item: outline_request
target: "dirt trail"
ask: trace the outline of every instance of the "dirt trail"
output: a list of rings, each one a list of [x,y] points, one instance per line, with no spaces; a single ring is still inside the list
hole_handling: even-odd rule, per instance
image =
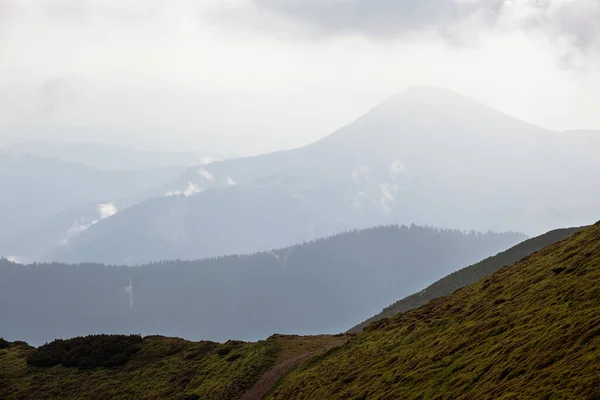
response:
[[[300,364],[314,354],[312,352],[308,352],[290,359],[279,362],[270,370],[262,376],[254,386],[241,397],[241,400],[261,400],[266,396],[281,377],[292,368]]]
[[[274,366],[259,379],[252,388],[245,393],[241,398],[241,400],[262,400],[265,396],[269,394],[272,389],[275,385],[289,370],[307,360],[312,356],[328,350],[335,347],[339,346],[347,341],[347,337],[339,338],[318,349],[313,348],[302,353],[289,357],[284,356],[279,359]]]

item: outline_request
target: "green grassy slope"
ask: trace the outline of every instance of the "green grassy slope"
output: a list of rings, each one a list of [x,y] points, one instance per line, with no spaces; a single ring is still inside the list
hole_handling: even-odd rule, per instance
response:
[[[6,400],[19,399],[136,399],[238,399],[267,371],[281,358],[286,358],[294,354],[306,352],[314,353],[344,341],[344,337],[325,336],[299,337],[275,335],[267,340],[255,343],[231,342],[220,344],[212,342],[190,342],[182,339],[153,336],[144,338],[140,349],[123,366],[88,370],[59,366],[49,367],[35,367],[27,365],[26,359],[35,349],[22,342],[16,342],[0,350],[0,399]]]
[[[410,295],[386,308],[380,313],[350,329],[350,333],[360,332],[363,328],[372,323],[385,318],[417,308],[436,298],[451,294],[458,289],[474,283],[504,266],[510,265],[531,254],[566,237],[583,228],[567,228],[554,230],[534,238],[525,241],[503,252],[455,272],[437,281],[420,292]]]
[[[376,322],[345,345],[309,361],[286,376],[270,395],[271,399],[515,399],[600,399],[600,222],[565,239],[448,296],[437,299],[418,309]]]

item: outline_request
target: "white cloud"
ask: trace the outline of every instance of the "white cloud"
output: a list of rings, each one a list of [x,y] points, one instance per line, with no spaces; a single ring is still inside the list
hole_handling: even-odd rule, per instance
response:
[[[399,187],[398,185],[394,184],[386,183],[380,184],[381,196],[380,203],[385,213],[389,213],[391,210],[391,204],[395,201]]]
[[[188,197],[204,191],[204,189],[200,188],[199,185],[195,184],[189,181],[187,186],[184,190],[180,191],[169,192],[164,195],[167,196],[183,196]]]
[[[215,176],[204,168],[202,167],[196,167],[195,169],[199,176],[200,175],[204,180],[208,181],[211,181],[216,179]]]
[[[395,159],[390,165],[390,172],[392,176],[395,176],[408,173],[407,172],[406,167],[403,162],[399,159]]]
[[[111,203],[106,203],[108,204],[99,204],[98,206],[98,210],[100,214],[100,219],[102,220],[112,216],[116,214],[118,210],[117,209],[115,205]]]
[[[130,280],[128,285],[125,288],[126,293],[128,294],[129,300],[129,308],[131,309],[133,306],[134,299],[133,294],[133,289],[132,280]]]
[[[118,211],[115,205],[111,203],[106,203],[97,205],[97,210],[99,214],[98,219],[90,220],[82,217],[77,220],[73,221],[72,225],[65,233],[63,238],[60,243],[64,245],[68,244],[69,240],[73,238],[78,236],[92,226],[105,219],[115,215]]]
[[[65,245],[68,244],[69,240],[79,235],[88,229],[93,225],[99,222],[99,220],[93,220],[89,222],[86,221],[84,217],[74,221],[71,226],[65,233],[65,237],[61,240],[61,244]]]
[[[0,0],[0,125],[33,123],[92,126],[83,139],[158,149],[186,150],[207,148],[226,153],[251,154],[305,145],[348,123],[384,99],[413,83],[445,86],[528,121],[555,129],[600,127],[600,76],[596,62],[599,46],[599,0],[545,0],[481,1],[423,0],[281,1],[105,0]]]

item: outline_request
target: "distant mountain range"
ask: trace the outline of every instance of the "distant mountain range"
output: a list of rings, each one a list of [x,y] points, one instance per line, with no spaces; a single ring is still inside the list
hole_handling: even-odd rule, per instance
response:
[[[230,256],[198,261],[170,261],[135,267],[121,267],[92,264],[69,265],[57,264],[18,265],[5,260],[0,261],[0,314],[3,322],[0,334],[9,340],[18,339],[37,344],[56,338],[96,333],[134,333],[170,335],[194,339],[226,340],[231,339],[260,339],[274,332],[306,334],[340,332],[366,318],[401,296],[407,295],[464,266],[508,248],[524,239],[522,234],[471,233],[414,226],[389,226],[345,233],[292,247],[244,256]],[[146,249],[152,255],[153,247]]]
[[[43,259],[70,262],[140,263],[171,258],[191,259],[248,252],[286,246],[350,229],[393,223],[426,225],[469,230],[522,231],[532,236],[557,227],[582,225],[600,213],[600,186],[592,184],[600,173],[600,164],[591,149],[598,141],[595,134],[587,132],[552,132],[525,123],[447,90],[424,87],[410,89],[389,99],[349,125],[315,143],[299,149],[252,157],[227,160],[189,169],[171,182],[154,188],[144,196],[147,200],[97,224],[64,245],[58,246]]]
[[[0,126],[0,148],[10,149],[36,156],[60,159],[64,161],[86,165],[97,169],[110,170],[138,170],[180,166],[194,166],[224,159],[223,155],[208,151],[193,151],[181,152],[150,150],[143,150],[107,144],[81,141],[90,133],[90,128],[68,126],[40,125],[42,126],[20,127]],[[72,141],[60,140],[64,136],[80,137],[79,141]],[[93,136],[98,136],[99,132],[92,129]]]
[[[62,161],[57,159],[35,156],[13,149],[7,150],[0,150],[0,228],[0,253],[4,256],[25,256],[25,259],[34,259],[33,255],[42,256],[41,248],[52,248],[99,221],[108,218],[118,211],[113,201],[132,195],[161,183],[168,181],[182,172],[183,168],[173,167],[134,171],[109,171],[92,168],[84,165]],[[64,212],[73,207],[79,207],[76,213],[72,213],[60,226],[52,223],[54,236],[43,236],[38,240],[31,237],[43,233],[42,225],[49,220],[56,220]],[[80,208],[84,203],[88,203],[84,214]]]

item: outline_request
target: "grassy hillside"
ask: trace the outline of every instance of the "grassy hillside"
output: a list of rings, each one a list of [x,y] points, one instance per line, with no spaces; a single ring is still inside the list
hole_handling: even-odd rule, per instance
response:
[[[192,400],[197,399],[237,399],[249,391],[260,377],[278,363],[304,354],[311,355],[346,341],[345,336],[324,336],[304,337],[275,335],[264,341],[255,343],[229,342],[222,344],[211,342],[191,342],[181,339],[156,336],[145,337],[135,354],[129,355],[124,365],[108,368],[66,367],[61,365],[49,367],[30,366],[32,360],[40,360],[39,351],[22,342],[15,342],[4,348],[0,347],[0,398],[4,400],[31,399],[166,399]],[[113,336],[97,336],[66,341],[71,348],[81,346],[79,342],[86,341],[87,348],[93,348],[95,342],[106,343],[107,339],[121,338]]]
[[[394,399],[511,399],[524,398],[547,399],[600,399],[600,222],[563,240],[448,296],[437,299],[416,310],[374,323],[345,345],[313,359],[289,374],[271,394],[270,399]]]
[[[600,398],[600,222],[529,256],[447,296],[435,299],[418,309],[373,323],[355,336],[316,336],[310,337],[275,335],[258,343],[230,342],[222,344],[211,342],[191,342],[176,338],[102,335],[52,343],[35,349],[22,342],[0,341],[0,399],[8,399],[229,399],[355,399],[577,399],[596,400]]]
[[[510,265],[531,254],[543,248],[569,236],[582,228],[567,228],[554,230],[534,238],[525,241],[505,251],[448,275],[421,291],[404,298],[386,308],[381,312],[349,330],[349,332],[359,332],[365,327],[373,322],[415,309],[436,298],[448,295],[460,288],[474,283],[504,266]]]

